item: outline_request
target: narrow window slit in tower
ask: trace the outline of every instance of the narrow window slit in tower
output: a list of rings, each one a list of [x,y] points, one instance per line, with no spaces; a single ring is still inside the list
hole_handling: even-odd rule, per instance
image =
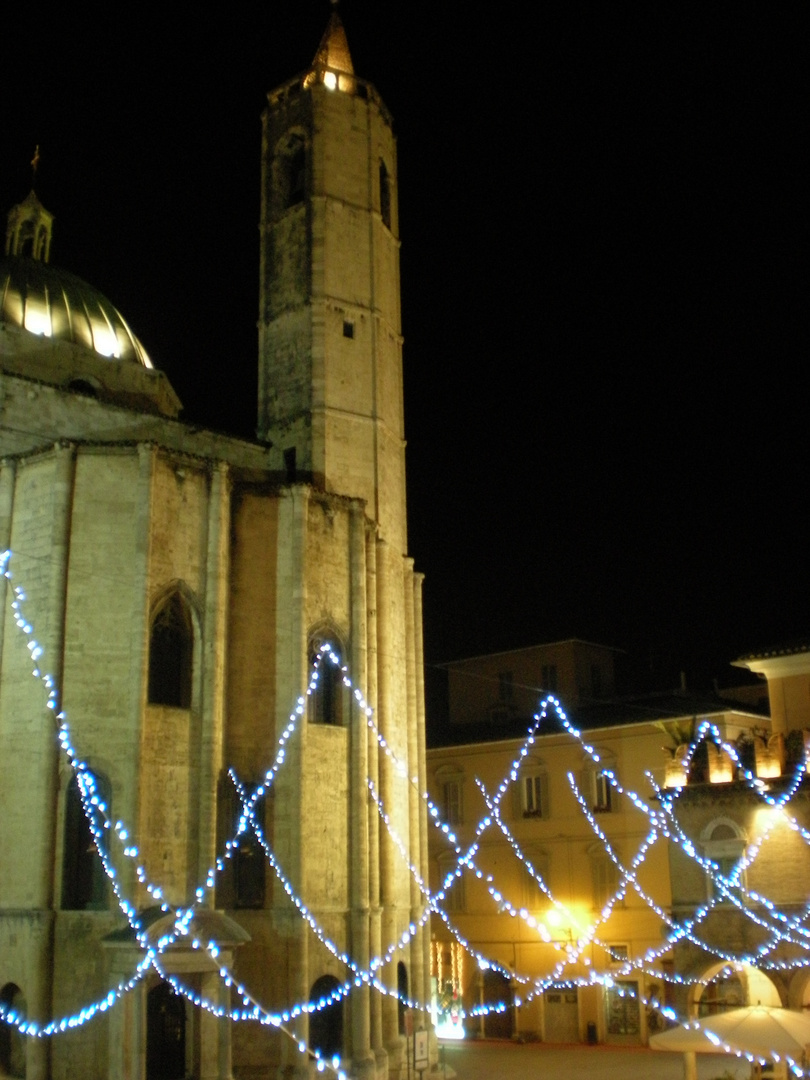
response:
[[[345,319],[343,322],[343,335],[345,338],[354,339],[354,323]]]
[[[381,160],[379,164],[380,211],[383,224],[390,229],[391,227],[391,190],[389,173],[384,162]]]
[[[296,447],[286,449],[283,453],[284,463],[286,474],[287,483],[293,483],[296,478]]]

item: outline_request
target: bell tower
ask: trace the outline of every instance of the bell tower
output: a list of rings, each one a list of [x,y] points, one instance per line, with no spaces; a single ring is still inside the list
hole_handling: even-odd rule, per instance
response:
[[[5,249],[6,255],[19,256],[27,256],[47,264],[49,258],[53,219],[53,215],[46,210],[33,189],[22,202],[14,206],[8,214]]]
[[[309,70],[270,92],[263,119],[259,341],[259,395],[258,436],[273,442],[273,466],[282,472],[331,492],[365,499],[367,516],[376,523],[379,535],[401,554],[406,553],[405,490],[396,149],[390,114],[373,86],[355,75],[344,28],[334,10]]]

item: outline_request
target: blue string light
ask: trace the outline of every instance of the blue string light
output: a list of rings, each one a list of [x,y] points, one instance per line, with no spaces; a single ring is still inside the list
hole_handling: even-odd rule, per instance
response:
[[[661,810],[651,809],[635,792],[623,789],[612,770],[602,767],[606,781],[648,817],[649,831],[628,867],[618,858],[570,773],[568,780],[575,798],[606,853],[616,867],[621,882],[592,925],[582,932],[576,943],[555,943],[524,907],[515,905],[474,862],[483,834],[496,827],[553,906],[564,909],[516,843],[499,810],[551,709],[596,765],[601,756],[568,720],[558,700],[550,695],[541,704],[534,723],[493,798],[477,780],[488,811],[476,826],[474,840],[464,851],[426,792],[419,792],[427,807],[430,821],[452,847],[457,860],[435,893],[430,892],[392,823],[370,778],[366,781],[378,811],[425,900],[424,913],[363,971],[326,934],[287,880],[265,837],[255,813],[286,760],[286,747],[306,711],[306,699],[317,690],[321,665],[326,662],[336,665],[382,749],[392,760],[395,774],[413,785],[418,784],[374,724],[373,713],[329,643],[322,646],[315,659],[305,697],[299,698],[279,741],[275,758],[258,788],[249,795],[233,769],[229,773],[241,803],[235,832],[195,893],[195,905],[172,910],[158,885],[148,880],[144,865],[136,865],[136,877],[173,920],[172,929],[152,944],[134,907],[123,897],[109,850],[111,836],[125,858],[137,861],[140,853],[123,822],[111,820],[91,770],[75,750],[53,678],[41,669],[42,650],[24,613],[25,592],[15,585],[11,605],[17,627],[26,636],[33,674],[47,690],[46,707],[56,715],[59,744],[76,776],[79,793],[96,849],[120,907],[144,952],[130,977],[76,1014],[40,1025],[0,1005],[0,1017],[26,1035],[46,1038],[81,1025],[112,1007],[153,969],[191,1002],[218,1017],[271,1025],[292,1039],[301,1053],[311,1055],[319,1072],[329,1070],[344,1080],[340,1058],[327,1059],[305,1046],[288,1026],[297,1017],[324,1009],[365,983],[383,994],[400,997],[380,981],[379,974],[410,941],[433,911],[481,968],[494,968],[523,987],[525,994],[515,1002],[521,1005],[551,987],[601,985],[649,1004],[671,1020],[680,1019],[672,1009],[616,984],[613,975],[589,971],[587,976],[564,977],[567,968],[577,963],[588,945],[604,945],[596,932],[630,887],[671,929],[666,941],[640,958],[624,961],[616,977],[637,971],[681,985],[706,985],[710,980],[686,977],[652,966],[675,942],[686,939],[712,952],[730,966],[742,963],[787,970],[810,963],[809,957],[766,959],[781,944],[808,950],[810,931],[805,924],[810,906],[797,916],[787,916],[765,897],[745,890],[743,876],[760,851],[774,822],[762,830],[727,877],[683,834],[674,812],[682,790],[659,789],[649,777]],[[220,979],[241,998],[243,1009],[226,1008],[205,999],[163,969],[162,956],[171,945],[190,935],[191,920],[249,829],[253,831],[284,891],[314,934],[350,974],[344,982],[317,1002],[300,1002],[279,1013],[268,1013],[224,967],[219,969]],[[459,932],[442,904],[450,886],[467,871],[484,880],[490,896],[499,909],[524,922],[563,955],[550,976],[535,978],[505,969],[476,950]],[[713,899],[697,909],[691,919],[677,925],[638,884],[637,871],[658,839],[677,843],[713,882]],[[722,898],[771,935],[754,955],[733,955],[708,944],[693,932]],[[785,791],[773,798],[761,780],[742,768],[734,747],[724,742],[713,724],[702,722],[684,760],[688,766],[699,743],[709,738],[726,754],[754,792],[809,844],[810,832],[787,811],[803,774],[798,771]],[[193,939],[190,947],[218,955],[216,942]],[[505,1010],[506,1002],[470,1009],[470,1016]],[[0,557],[0,571],[10,580],[8,551]],[[430,1003],[402,999],[410,1007],[427,1011]],[[769,918],[762,918],[747,903],[765,907]],[[722,1043],[727,1053],[759,1060]],[[797,1063],[787,1058],[796,1077],[804,1075]]]

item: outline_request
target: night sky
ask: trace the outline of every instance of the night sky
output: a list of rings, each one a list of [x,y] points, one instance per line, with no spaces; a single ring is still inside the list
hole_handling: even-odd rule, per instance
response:
[[[398,141],[410,548],[425,574],[425,642],[428,663],[572,636],[629,649],[662,685],[733,674],[726,664],[741,653],[808,633],[808,409],[808,265],[806,4],[516,3],[483,6],[345,0],[340,7],[358,75],[374,82],[395,117]],[[255,425],[260,119],[266,91],[309,65],[330,13],[323,0],[277,2],[145,19],[140,8],[67,6],[10,49],[8,24],[2,71],[6,106],[0,152],[0,210],[27,195],[34,145],[42,147],[37,192],[56,216],[52,260],[94,283],[116,304],[179,392],[188,419],[249,436]]]

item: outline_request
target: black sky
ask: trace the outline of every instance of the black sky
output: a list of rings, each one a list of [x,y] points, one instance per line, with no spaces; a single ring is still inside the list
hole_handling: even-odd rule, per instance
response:
[[[806,4],[505,3],[487,6],[344,0],[341,9],[357,73],[375,83],[395,117],[398,140],[411,553],[425,574],[425,651],[430,662],[573,635],[619,646],[655,662],[664,683],[679,671],[719,675],[736,654],[810,631],[808,555],[808,295]],[[322,0],[281,0],[261,6],[151,17],[117,7],[64,8],[20,49],[4,48],[5,117],[0,190],[3,211],[27,194],[33,145],[41,144],[40,196],[56,216],[53,261],[83,276],[110,296],[179,391],[188,418],[250,436],[255,418],[260,113],[267,90],[308,66],[329,15]]]

